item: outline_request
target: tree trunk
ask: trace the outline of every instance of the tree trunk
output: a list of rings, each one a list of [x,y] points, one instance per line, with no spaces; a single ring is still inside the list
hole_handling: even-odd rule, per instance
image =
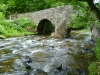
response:
[[[88,4],[91,10],[96,16],[99,21],[100,19],[100,12],[99,8],[96,7],[93,1],[95,0],[77,0],[80,1],[86,1]]]
[[[100,11],[95,5],[93,2],[93,0],[86,0],[88,4],[89,5],[91,10],[96,16],[99,21],[100,19]]]

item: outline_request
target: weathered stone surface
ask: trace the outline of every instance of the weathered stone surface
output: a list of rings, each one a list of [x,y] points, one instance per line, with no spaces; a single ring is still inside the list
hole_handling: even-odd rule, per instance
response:
[[[100,36],[100,26],[95,25],[94,27],[93,25],[92,32],[92,40],[97,41],[98,38],[99,40]]]
[[[35,12],[26,13],[22,14],[18,14],[17,17],[18,18],[28,18],[33,21],[36,25],[37,26],[38,26],[40,21],[44,19],[46,19],[50,21],[55,27],[55,35],[59,36],[60,37],[65,37],[66,35],[66,25],[71,22],[71,14],[75,14],[77,12],[71,8],[74,8],[71,6],[58,6],[60,7],[52,8],[48,9]],[[14,18],[16,17],[12,17],[12,19]]]

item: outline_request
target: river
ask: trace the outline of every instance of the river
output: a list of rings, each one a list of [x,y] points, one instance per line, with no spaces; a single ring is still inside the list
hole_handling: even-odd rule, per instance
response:
[[[55,38],[51,38],[50,36],[38,35],[34,35],[19,37],[15,37],[4,39],[0,39],[0,75],[88,75],[88,66],[91,61],[92,59],[93,61],[93,55],[94,43],[95,42],[91,41],[91,36],[90,32],[85,32],[79,33],[75,31],[74,31],[71,33],[72,37],[70,38],[61,38],[63,39]]]

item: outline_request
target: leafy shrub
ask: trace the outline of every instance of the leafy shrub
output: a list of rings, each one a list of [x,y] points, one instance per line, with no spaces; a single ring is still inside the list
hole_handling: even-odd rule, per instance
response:
[[[51,6],[51,7],[55,7],[65,5],[65,3],[61,2],[55,2],[57,3],[53,3]]]
[[[2,26],[0,24],[0,33],[1,35],[4,31]]]
[[[82,16],[78,17],[75,17],[73,21],[69,24],[67,25],[70,29],[70,27],[75,28],[86,28],[87,26],[87,22],[84,20],[87,20],[83,17]]]
[[[17,36],[28,34],[26,35],[31,34],[35,33],[34,32],[30,32],[26,29],[25,28],[26,26],[30,26],[35,27],[35,24],[31,21],[25,18],[20,18],[13,20],[9,21],[4,19],[4,21],[3,19],[1,23],[0,24],[0,34],[6,36],[6,37]]]
[[[0,12],[1,12],[5,13],[7,9],[7,5],[4,4],[0,4]]]
[[[91,25],[91,26],[95,24],[94,23],[96,20],[96,18],[94,14],[92,13],[91,12],[89,8],[87,7],[89,7],[87,3],[85,2],[79,2],[78,1],[79,5],[74,5],[74,9],[78,12],[75,14],[71,14],[71,18],[72,20],[70,24],[66,26],[68,27],[71,28],[69,27],[74,28],[86,28]],[[72,1],[75,2],[74,0]]]
[[[53,23],[48,22],[46,26],[45,24],[45,33],[47,34],[51,34],[49,33],[54,32],[55,27],[51,24]]]
[[[3,12],[0,12],[0,25],[4,20],[5,22],[5,18]]]
[[[89,67],[89,75],[100,75],[100,64],[97,60],[96,62],[92,62]]]
[[[98,60],[100,61],[100,38],[97,43],[97,46],[96,46],[94,51]]]
[[[15,19],[12,23],[21,27],[24,28],[27,26],[30,26],[35,27],[35,24],[33,22],[26,18],[17,18],[19,19]]]
[[[100,75],[100,38],[97,43],[97,45],[94,50],[97,60],[96,61],[91,63],[89,67],[89,75]]]
[[[97,75],[96,68],[97,70],[97,64],[98,63],[94,62],[90,64],[92,65],[89,66],[89,75]]]

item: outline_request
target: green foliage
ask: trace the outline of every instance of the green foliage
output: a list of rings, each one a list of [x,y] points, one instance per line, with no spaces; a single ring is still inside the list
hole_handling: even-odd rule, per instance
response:
[[[65,5],[65,3],[59,1],[57,2],[52,4],[51,7],[55,7]]]
[[[7,5],[3,4],[0,4],[0,12],[4,12],[5,13],[7,9]]]
[[[100,75],[100,64],[97,60],[96,62],[92,62],[89,66],[89,75]]]
[[[97,75],[96,68],[97,70],[97,64],[98,63],[94,62],[90,64],[92,65],[89,66],[89,75]]]
[[[84,20],[87,20],[83,17],[82,16],[74,18],[74,20],[68,25],[67,25],[70,29],[71,27],[74,28],[86,28],[87,26],[87,21]]]
[[[0,34],[2,34],[4,30],[3,31],[3,27],[2,24],[5,20],[3,12],[0,12]]]
[[[4,20],[5,19],[4,16],[3,12],[0,12],[0,20]]]
[[[26,67],[22,67],[22,70],[25,71],[26,71]]]
[[[46,5],[46,1],[44,0],[9,0],[7,1],[8,11],[10,11],[12,13],[17,13],[15,12],[19,13],[22,13],[34,11],[45,9]]]
[[[1,4],[0,5],[0,12],[1,12],[5,15],[9,13],[7,10],[8,8],[7,4],[3,4],[5,3]]]
[[[28,32],[27,29],[25,29],[26,26],[30,26],[34,28],[35,26],[35,24],[29,20],[27,19],[21,18],[17,18],[19,19],[16,19],[12,21],[6,21],[6,20],[1,23],[0,24],[1,24],[0,27],[0,35],[3,35],[7,37],[16,36],[28,34],[33,34],[33,32]]]
[[[47,23],[45,26],[45,33],[47,34],[51,34],[49,33],[54,32],[55,28],[51,23]]]
[[[36,11],[45,9],[58,6],[64,5],[68,3],[70,1],[62,0],[2,0],[1,2],[0,0],[1,4],[5,4],[7,7],[7,11],[6,11],[8,15],[8,12],[13,13],[17,13],[15,12],[20,13],[22,13]]]
[[[4,31],[2,27],[2,25],[0,25],[0,33],[1,35]]]
[[[96,46],[94,51],[98,60],[100,61],[100,38],[97,43],[97,46]]]
[[[33,0],[9,0],[7,1],[8,11],[10,11],[10,13],[16,13],[14,12],[23,13],[27,12],[32,11],[33,6],[31,6],[35,4],[31,1]]]
[[[35,27],[35,24],[33,22],[26,18],[17,18],[19,19],[15,19],[15,20],[11,22],[16,26],[19,26],[23,28],[25,28],[27,26],[31,26]]]
[[[5,18],[3,12],[0,12],[0,25],[4,20],[5,22]]]
[[[100,38],[97,43],[97,45],[94,50],[97,60],[96,61],[91,63],[89,67],[89,75],[100,75]]]
[[[96,4],[96,7],[99,8],[100,11],[100,2]]]
[[[72,20],[73,21],[69,24],[67,25],[70,29],[70,27],[75,28],[86,28],[90,25],[94,25],[93,24],[96,20],[96,19],[90,11],[88,4],[85,2],[77,2],[80,4],[76,5],[75,6],[76,11],[77,9],[77,14],[71,14]]]

